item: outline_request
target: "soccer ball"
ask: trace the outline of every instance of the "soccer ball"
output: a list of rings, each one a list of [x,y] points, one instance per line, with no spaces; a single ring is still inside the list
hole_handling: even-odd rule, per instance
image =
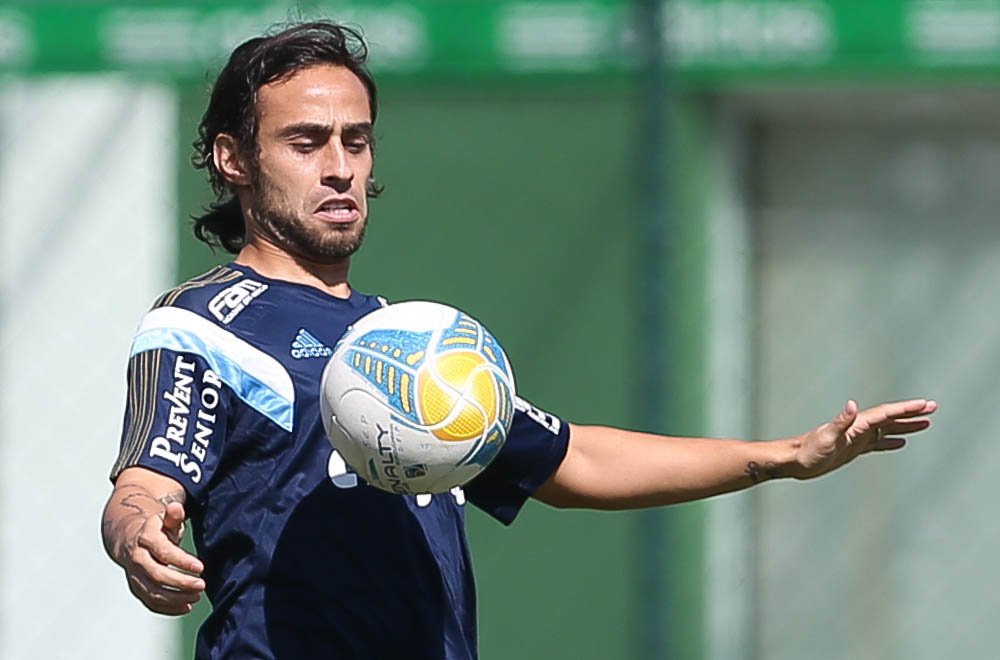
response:
[[[459,310],[436,302],[410,301],[385,306],[359,319],[338,342],[321,378],[320,400],[324,427],[332,445],[352,469],[373,486],[391,492],[411,495],[443,492],[470,481],[492,461],[505,442],[513,418],[515,386],[510,364],[498,341],[477,321]]]

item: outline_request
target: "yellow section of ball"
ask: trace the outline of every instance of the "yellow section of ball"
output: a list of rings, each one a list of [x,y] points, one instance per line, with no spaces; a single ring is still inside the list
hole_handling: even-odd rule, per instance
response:
[[[433,432],[439,439],[447,441],[461,441],[478,437],[495,422],[497,413],[496,389],[493,375],[488,368],[489,364],[483,356],[471,351],[450,351],[440,355],[431,363],[426,364],[417,374],[416,395],[419,413],[425,425],[437,425],[454,413],[456,405],[460,407],[457,416],[447,425]],[[471,404],[470,400],[475,401],[487,414]]]

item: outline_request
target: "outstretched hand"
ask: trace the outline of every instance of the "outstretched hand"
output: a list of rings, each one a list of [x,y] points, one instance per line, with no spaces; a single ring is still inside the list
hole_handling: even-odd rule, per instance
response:
[[[796,452],[797,471],[794,476],[800,479],[809,479],[829,472],[849,462],[861,454],[872,451],[889,451],[901,448],[906,444],[905,436],[928,428],[931,424],[929,417],[937,408],[936,401],[924,399],[909,400],[882,404],[860,411],[855,400],[849,400],[842,411],[832,420],[801,436]]]

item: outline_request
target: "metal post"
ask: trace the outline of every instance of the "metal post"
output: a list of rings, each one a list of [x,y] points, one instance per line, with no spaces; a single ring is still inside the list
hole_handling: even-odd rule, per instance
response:
[[[663,37],[662,14],[667,2],[659,0],[636,0],[634,16],[639,64],[637,79],[638,93],[638,132],[637,149],[639,214],[637,220],[637,299],[640,321],[637,331],[637,354],[638,391],[635,398],[640,427],[651,432],[665,432],[668,420],[666,382],[666,366],[671,344],[666,316],[668,305],[664,262],[668,252],[669,191],[665,185],[668,166],[668,138],[666,124],[668,89]],[[669,587],[664,565],[669,549],[667,515],[663,510],[647,510],[639,514],[638,555],[637,560],[640,582],[637,660],[663,660],[672,657],[667,608]]]

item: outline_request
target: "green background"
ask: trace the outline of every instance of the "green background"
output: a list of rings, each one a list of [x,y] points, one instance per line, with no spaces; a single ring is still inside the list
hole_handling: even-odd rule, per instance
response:
[[[363,26],[373,42],[374,66],[380,74],[468,79],[494,75],[522,77],[542,72],[572,75],[606,75],[632,70],[636,67],[635,2],[611,0],[469,2],[465,0],[369,0],[365,2],[222,0],[218,2],[15,0],[0,7],[0,72],[97,71],[121,70],[199,78],[238,42],[288,17],[333,17]],[[1000,36],[991,27],[1000,13],[1000,0],[957,2],[924,0],[671,0],[663,3],[669,55],[682,83],[704,88],[769,81],[809,82],[892,78],[895,82],[952,76],[989,83],[1000,70]]]

